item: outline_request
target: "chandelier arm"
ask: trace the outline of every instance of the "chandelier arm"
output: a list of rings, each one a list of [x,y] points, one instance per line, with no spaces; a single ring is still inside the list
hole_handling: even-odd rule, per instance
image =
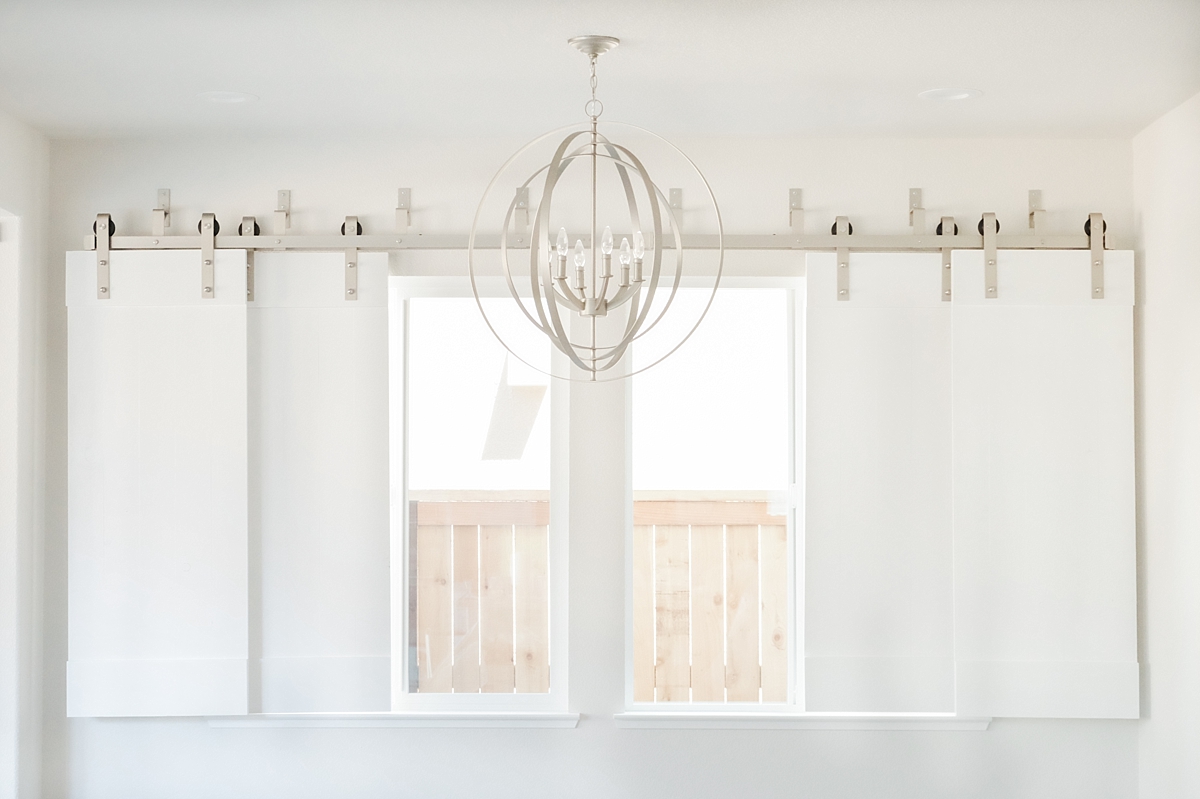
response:
[[[576,311],[580,311],[584,310],[585,304],[574,293],[568,285],[565,289],[559,286],[553,286],[552,288],[555,297],[559,298],[562,304],[569,306]],[[556,282],[562,283],[566,279],[554,278]]]
[[[576,365],[585,371],[594,372],[594,368],[589,368],[578,355],[575,350],[575,346],[571,342],[569,336],[564,329],[555,302],[548,302],[547,307],[555,335],[551,336],[552,343]],[[547,283],[546,288],[548,294],[553,290],[548,274],[544,279]]]
[[[600,369],[603,371],[616,366],[623,357],[628,349],[636,338],[637,329],[632,326],[632,322],[637,313],[637,299],[636,294],[630,307],[630,316],[626,328],[626,335],[604,353],[605,365]]]

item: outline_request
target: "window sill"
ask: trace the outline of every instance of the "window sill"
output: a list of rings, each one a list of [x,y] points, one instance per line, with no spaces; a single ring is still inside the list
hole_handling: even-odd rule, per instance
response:
[[[209,727],[226,728],[274,728],[295,727],[318,728],[364,728],[371,727],[412,728],[448,727],[469,728],[576,728],[580,717],[578,713],[521,712],[405,712],[401,713],[325,713],[255,714],[244,716],[216,717],[207,719]]]
[[[950,715],[912,714],[835,714],[768,712],[702,712],[629,711],[613,716],[617,728],[636,729],[782,729],[815,730],[929,731],[964,730],[979,731],[988,729],[991,719],[958,717]]]

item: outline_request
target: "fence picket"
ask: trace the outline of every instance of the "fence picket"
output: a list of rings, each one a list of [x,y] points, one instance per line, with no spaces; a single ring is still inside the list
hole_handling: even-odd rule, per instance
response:
[[[450,526],[429,526],[417,527],[417,628],[419,677],[417,689],[421,692],[449,692],[452,686],[451,659],[452,638],[451,609],[452,605],[451,584],[451,530]]]
[[[788,688],[788,578],[787,527],[783,525],[765,525],[760,528],[761,543],[762,607],[762,701],[767,702],[783,702],[787,700]]]
[[[655,661],[654,627],[655,623],[654,578],[654,542],[653,527],[649,525],[635,525],[633,531],[633,615],[634,701],[652,702],[655,698],[654,674]]]
[[[726,527],[728,576],[727,587],[727,648],[726,683],[728,701],[757,701],[759,697],[760,676],[758,645],[759,641],[758,544],[758,525],[730,525]]]
[[[540,693],[549,691],[548,567],[548,528],[544,526],[517,525],[514,529],[516,558],[514,574],[515,631],[516,658],[515,669],[515,690],[519,693]]]
[[[690,695],[689,638],[689,576],[688,527],[684,525],[656,525],[655,529],[656,579],[655,599],[656,639],[656,667],[655,672],[656,700],[661,701],[687,701]]]
[[[509,525],[482,525],[481,530],[480,628],[482,654],[480,679],[482,691],[512,693],[515,687],[513,621],[513,595],[512,562],[513,528]]]
[[[479,622],[479,584],[478,551],[479,529],[473,525],[453,525],[453,622],[454,644],[453,689],[456,693],[477,693],[480,689]]]
[[[691,541],[691,684],[693,701],[723,701],[725,697],[725,683],[724,530],[722,525],[694,525],[690,527]]]

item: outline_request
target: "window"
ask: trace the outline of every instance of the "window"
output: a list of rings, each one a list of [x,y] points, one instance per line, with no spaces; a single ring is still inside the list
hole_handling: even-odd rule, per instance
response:
[[[723,287],[694,337],[663,363],[633,379],[632,700],[636,702],[736,702],[779,703],[789,701],[794,617],[791,597],[794,464],[792,294],[785,284],[743,283]],[[708,300],[708,291],[684,289],[675,302],[698,307]],[[680,316],[695,318],[691,308]]]
[[[556,547],[553,543],[551,457],[552,404],[549,371],[550,344],[535,337],[521,353],[538,352],[542,358],[529,365],[509,354],[490,332],[466,286],[428,279],[393,278],[393,334],[403,336],[402,392],[393,391],[393,419],[402,419],[402,513],[394,521],[403,559],[396,588],[402,607],[403,672],[396,701],[397,707],[421,707],[423,703],[535,695],[547,701],[566,680],[553,648],[551,598]],[[490,317],[524,323],[509,299],[484,299]]]

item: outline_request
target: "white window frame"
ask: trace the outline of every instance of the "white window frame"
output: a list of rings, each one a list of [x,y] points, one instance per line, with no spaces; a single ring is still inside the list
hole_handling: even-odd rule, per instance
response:
[[[415,277],[389,276],[390,412],[392,620],[392,713],[452,714],[445,719],[451,721],[463,714],[479,714],[482,722],[499,714],[516,723],[546,714],[572,726],[577,717],[565,718],[568,699],[568,508],[569,396],[562,381],[549,379],[551,442],[551,469],[548,580],[549,584],[550,686],[549,693],[410,693],[408,650],[409,544],[407,474],[407,301],[413,297],[472,298],[471,283],[467,277]],[[507,286],[502,278],[476,278],[481,297],[509,297]]]
[[[803,554],[804,418],[803,413],[804,381],[804,317],[806,281],[802,276],[734,276],[721,278],[720,289],[783,289],[788,291],[789,381],[789,476],[788,543],[789,567],[788,586],[792,616],[788,646],[788,699],[784,702],[634,702],[633,611],[633,524],[632,512],[626,522],[625,711],[616,716],[619,726],[693,726],[692,721],[700,723],[774,718],[803,717],[802,658],[798,656],[798,647],[803,638]],[[632,463],[633,441],[633,385],[631,380],[626,411],[628,436],[626,444]],[[683,279],[682,287],[705,287],[702,279]],[[630,472],[627,493],[632,510],[632,476]]]

